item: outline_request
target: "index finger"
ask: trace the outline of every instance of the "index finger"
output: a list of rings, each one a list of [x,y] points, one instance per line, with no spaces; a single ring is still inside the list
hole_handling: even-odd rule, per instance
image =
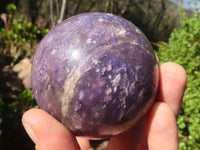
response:
[[[168,63],[165,63],[160,66],[160,78],[158,92],[158,96],[157,100],[163,102],[167,103],[173,111],[176,117],[178,116],[180,110],[183,97],[186,86],[187,80],[187,76],[184,68],[178,64],[176,63],[170,62],[166,62]]]

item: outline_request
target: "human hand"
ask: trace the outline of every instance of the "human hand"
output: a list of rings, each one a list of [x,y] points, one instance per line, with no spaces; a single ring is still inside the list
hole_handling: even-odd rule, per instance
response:
[[[184,69],[180,65],[173,63],[169,62],[161,65],[160,68],[160,80],[157,99],[155,103],[149,112],[145,124],[141,123],[138,127],[139,128],[135,127],[127,132],[111,138],[107,147],[107,150],[158,150],[178,150],[178,135],[176,119],[177,119],[180,109],[184,92],[186,85],[186,74]],[[31,109],[24,114],[22,118],[22,122],[27,132],[33,141],[36,145],[36,150],[67,150],[65,149],[74,150],[87,150],[91,149],[88,139],[84,138],[77,138],[70,133],[63,125],[51,116],[46,112],[40,109]]]

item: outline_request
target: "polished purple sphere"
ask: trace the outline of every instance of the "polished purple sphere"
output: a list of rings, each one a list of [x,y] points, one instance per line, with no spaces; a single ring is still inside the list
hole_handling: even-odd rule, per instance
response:
[[[158,81],[158,66],[156,58],[153,52],[152,48],[147,39],[144,35],[137,27],[127,20],[118,16],[106,13],[84,13],[70,18],[53,28],[43,39],[40,43],[34,55],[32,67],[32,86],[36,100],[39,106],[65,125],[74,135],[101,138],[113,136],[121,133],[133,126],[145,115],[152,105],[156,96]]]

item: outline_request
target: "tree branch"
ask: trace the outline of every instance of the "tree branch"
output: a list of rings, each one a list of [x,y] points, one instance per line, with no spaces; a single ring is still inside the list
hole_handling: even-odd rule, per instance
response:
[[[54,19],[53,8],[53,0],[50,0],[50,12],[51,24],[53,28],[55,25]]]
[[[66,1],[68,0],[62,0],[62,5],[60,13],[60,17],[57,22],[57,23],[61,23],[63,19],[66,6]]]

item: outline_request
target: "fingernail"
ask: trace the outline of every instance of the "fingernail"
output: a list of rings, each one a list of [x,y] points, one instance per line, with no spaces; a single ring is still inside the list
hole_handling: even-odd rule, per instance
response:
[[[23,122],[23,125],[26,131],[35,144],[37,145],[37,140],[36,135],[34,131],[31,126],[32,125],[30,125],[27,123]]]

